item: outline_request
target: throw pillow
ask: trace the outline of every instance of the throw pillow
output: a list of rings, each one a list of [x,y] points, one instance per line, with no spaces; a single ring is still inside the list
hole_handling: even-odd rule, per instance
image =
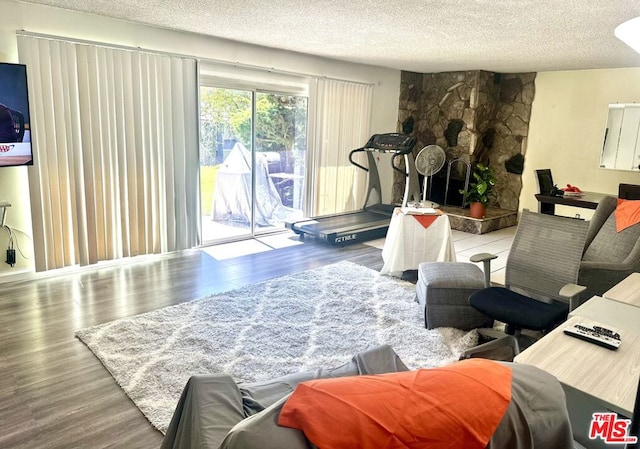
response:
[[[444,367],[370,376],[362,376],[317,380],[301,383],[284,405],[278,420],[278,425],[300,429],[313,444],[322,449],[380,449],[411,448],[450,449],[457,448],[476,449],[485,448],[503,416],[511,399],[511,371],[509,367],[489,360],[471,359],[452,364]]]

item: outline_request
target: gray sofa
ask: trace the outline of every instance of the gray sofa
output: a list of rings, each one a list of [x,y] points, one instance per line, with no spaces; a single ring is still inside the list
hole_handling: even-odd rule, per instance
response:
[[[634,225],[620,232],[616,232],[615,211],[618,198],[611,196],[607,196],[600,201],[590,221],[588,233],[579,273],[578,284],[585,286],[587,290],[581,294],[581,300],[585,301],[595,295],[601,296],[608,290],[632,273],[640,271],[640,224]]]
[[[298,430],[277,425],[279,413],[289,395],[301,381],[321,378],[406,371],[408,369],[389,346],[382,346],[355,355],[351,361],[334,369],[322,369],[312,372],[295,374],[270,381],[250,384],[237,384],[227,375],[193,376],[185,387],[161,447],[163,449],[314,449],[314,445]],[[553,376],[532,366],[508,364],[512,371],[512,397],[506,412],[486,448],[493,449],[562,449],[573,448],[572,434],[566,407],[564,393],[559,383]]]

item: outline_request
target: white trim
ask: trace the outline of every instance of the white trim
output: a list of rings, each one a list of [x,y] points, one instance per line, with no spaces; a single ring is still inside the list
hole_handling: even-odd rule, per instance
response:
[[[209,64],[221,67],[233,68],[242,70],[253,71],[282,75],[300,78],[323,79],[361,84],[375,86],[376,83],[361,81],[363,80],[350,79],[339,77],[332,77],[303,72],[280,69],[276,68],[230,61],[199,57],[188,53],[180,53],[155,50],[142,47],[136,47],[109,43],[63,36],[32,32],[24,30],[17,30],[15,35],[20,36],[20,35],[76,43],[130,51],[135,51],[167,56],[194,59],[204,66]]]

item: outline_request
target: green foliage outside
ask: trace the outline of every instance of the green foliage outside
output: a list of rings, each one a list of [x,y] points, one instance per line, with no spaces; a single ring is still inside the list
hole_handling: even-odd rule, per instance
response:
[[[209,165],[213,162],[221,162],[221,155],[215,152],[225,140],[234,139],[242,143],[246,148],[251,149],[251,92],[221,88],[202,87],[201,95],[201,165]],[[281,159],[300,157],[307,147],[307,101],[306,97],[278,94],[256,93],[256,151],[281,152]]]
[[[242,143],[247,149],[251,150],[252,116],[252,91],[202,86],[200,95],[201,105],[200,124],[201,206],[203,215],[211,215],[213,195],[216,181],[217,170],[235,141]],[[256,99],[255,143],[257,152],[276,152],[280,155],[281,171],[292,173],[296,164],[303,164],[307,145],[307,97],[257,92]]]

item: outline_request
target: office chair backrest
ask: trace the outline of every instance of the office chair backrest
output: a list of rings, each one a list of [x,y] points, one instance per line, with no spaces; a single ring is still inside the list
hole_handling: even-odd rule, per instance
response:
[[[588,222],[571,218],[535,213],[523,210],[508,258],[505,273],[505,282],[507,287],[517,290],[537,299],[552,299],[564,301],[558,294],[560,290],[565,284],[577,282],[580,263],[585,242],[588,226]]]

